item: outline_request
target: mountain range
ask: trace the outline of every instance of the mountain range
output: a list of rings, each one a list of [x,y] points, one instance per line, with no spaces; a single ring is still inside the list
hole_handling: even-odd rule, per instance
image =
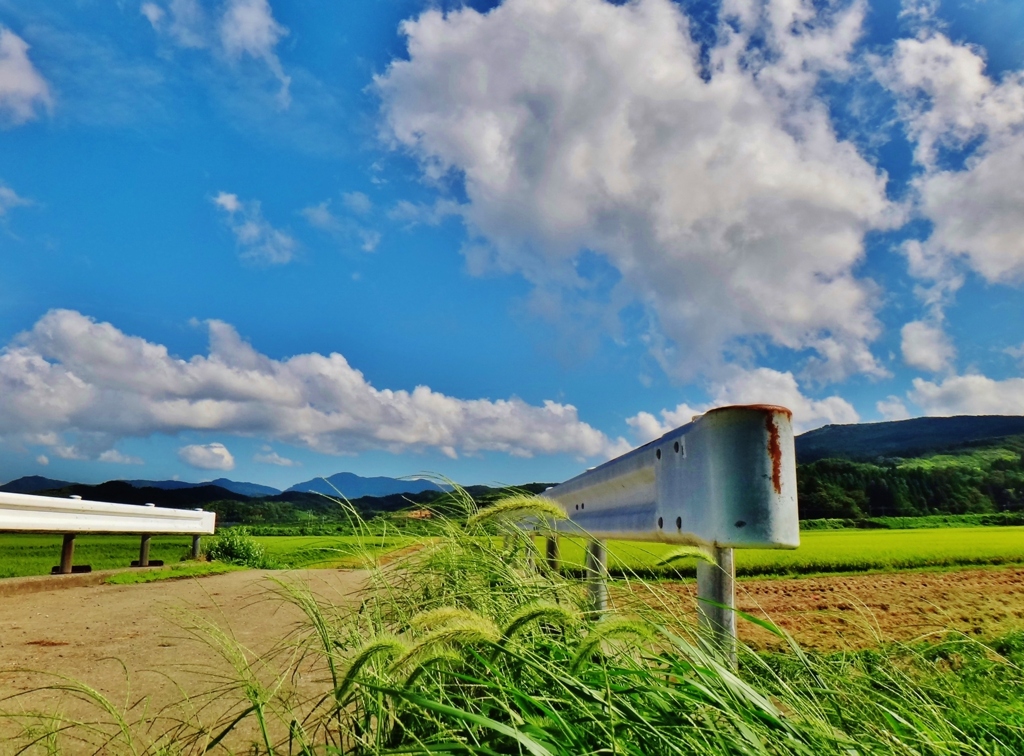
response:
[[[276,488],[255,483],[235,481],[224,478],[198,483],[173,480],[152,481],[138,479],[109,482],[87,488],[93,489],[114,486],[124,490],[123,502],[134,503],[138,499],[168,501],[168,495],[147,492],[193,491],[191,496],[170,496],[175,500],[179,499],[203,503],[220,499],[230,499],[232,494],[248,498],[278,497],[288,494],[324,494],[331,496],[341,495],[351,500],[367,496],[379,497],[400,494],[448,490],[432,481],[420,478],[402,479],[383,477],[364,477],[343,471],[327,478],[316,478],[296,484],[283,492]],[[21,493],[37,493],[45,491],[75,492],[76,483],[39,476],[26,476],[0,486],[0,492]]]
[[[284,501],[296,498],[312,502],[321,494],[332,496],[342,495],[350,500],[366,497],[382,497],[447,490],[446,486],[424,478],[399,479],[384,477],[364,477],[343,471],[327,478],[316,478],[296,484],[283,491],[264,485],[221,478],[201,483],[168,480],[160,481],[138,480],[112,481],[94,487],[40,476],[26,476],[0,486],[0,492],[27,493],[51,492],[63,496],[75,494],[102,500],[135,503],[153,502],[169,506],[199,505],[219,500],[263,498]],[[795,442],[798,463],[807,463],[826,458],[865,460],[890,457],[910,457],[959,448],[992,439],[1024,434],[1024,416],[955,416],[918,418],[898,421],[825,426],[797,436]]]

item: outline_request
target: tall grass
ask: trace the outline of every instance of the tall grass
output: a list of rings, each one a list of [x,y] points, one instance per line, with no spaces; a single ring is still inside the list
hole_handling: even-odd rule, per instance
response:
[[[238,704],[211,727],[179,727],[148,745],[137,741],[118,723],[113,741],[137,752],[196,753],[231,748],[238,752],[269,754],[531,754],[535,756],[731,754],[894,754],[910,756],[1024,753],[1020,658],[1014,646],[1003,654],[969,640],[955,641],[946,657],[905,646],[864,654],[820,656],[807,654],[791,642],[785,654],[761,655],[741,647],[739,669],[734,671],[689,619],[691,607],[675,606],[652,585],[629,578],[632,596],[599,617],[590,612],[581,583],[547,567],[534,539],[558,513],[542,500],[515,495],[481,512],[463,491],[451,494],[463,514],[442,521],[441,534],[381,568],[367,558],[368,584],[357,604],[334,606],[297,583],[279,582],[280,594],[300,608],[305,619],[300,633],[283,640],[278,655],[257,659],[214,625],[193,624],[227,660],[234,674],[217,689],[221,698],[233,695]],[[956,654],[981,661],[969,668],[984,679],[982,698],[973,679],[947,674]],[[762,620],[747,618],[784,638],[784,633]]]

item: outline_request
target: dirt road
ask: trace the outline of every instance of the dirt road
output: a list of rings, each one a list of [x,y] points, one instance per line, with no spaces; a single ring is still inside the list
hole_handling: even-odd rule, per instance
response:
[[[0,594],[0,710],[12,711],[60,709],[67,717],[97,718],[96,708],[57,692],[27,693],[60,682],[54,674],[76,679],[94,688],[117,707],[128,710],[129,720],[149,717],[189,695],[196,705],[209,705],[200,717],[211,722],[225,709],[216,696],[198,696],[232,677],[231,665],[209,644],[198,640],[185,629],[197,617],[213,622],[250,651],[252,660],[286,646],[288,636],[302,618],[299,609],[279,597],[276,584],[266,577],[307,585],[314,593],[337,605],[351,600],[361,585],[363,573],[335,569],[279,572],[245,571],[189,580],[162,581],[135,585],[88,585],[37,592],[18,592],[10,580]],[[17,722],[0,723],[0,738],[9,733]],[[166,711],[167,717],[189,716],[189,712]]]

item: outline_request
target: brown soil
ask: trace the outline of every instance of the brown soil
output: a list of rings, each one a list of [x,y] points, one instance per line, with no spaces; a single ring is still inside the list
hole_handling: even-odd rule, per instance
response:
[[[297,607],[279,598],[276,586],[263,571],[244,571],[188,580],[168,580],[136,585],[74,585],[41,592],[32,578],[19,590],[18,579],[5,580],[0,600],[0,711],[11,713],[34,711],[60,711],[64,716],[91,721],[110,720],[78,697],[52,690],[62,676],[86,683],[127,713],[127,720],[154,719],[154,732],[186,718],[210,724],[238,702],[239,696],[208,693],[236,676],[228,662],[214,648],[185,629],[198,616],[217,624],[247,650],[251,661],[270,654],[272,650],[294,653],[297,628],[302,617]],[[350,601],[362,585],[363,574],[355,571],[313,570],[272,573],[274,578],[303,584],[335,606]],[[28,719],[0,720],[0,741],[18,732]],[[256,662],[257,675],[271,675]],[[174,706],[188,696],[189,707]]]
[[[860,648],[876,645],[881,641],[907,641],[952,631],[979,637],[989,637],[1024,628],[1024,567],[833,576],[796,579],[742,580],[737,583],[737,608],[771,622],[787,631],[804,647],[825,650]],[[678,607],[681,599],[688,611],[694,611],[696,586],[692,581],[683,583],[657,583],[657,599]],[[738,623],[739,638],[756,648],[779,645],[779,638],[741,618]]]

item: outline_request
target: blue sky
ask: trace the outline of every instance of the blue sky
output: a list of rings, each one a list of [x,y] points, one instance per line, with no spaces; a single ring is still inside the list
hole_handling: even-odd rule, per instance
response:
[[[792,407],[797,428],[925,415],[1024,413],[1024,10],[1017,2],[833,2],[526,0],[484,3],[137,0],[30,3],[0,2],[0,480],[31,474],[93,482],[118,478],[246,479],[278,486],[339,471],[395,476],[431,471],[471,484],[563,479],[721,403],[772,402]]]

